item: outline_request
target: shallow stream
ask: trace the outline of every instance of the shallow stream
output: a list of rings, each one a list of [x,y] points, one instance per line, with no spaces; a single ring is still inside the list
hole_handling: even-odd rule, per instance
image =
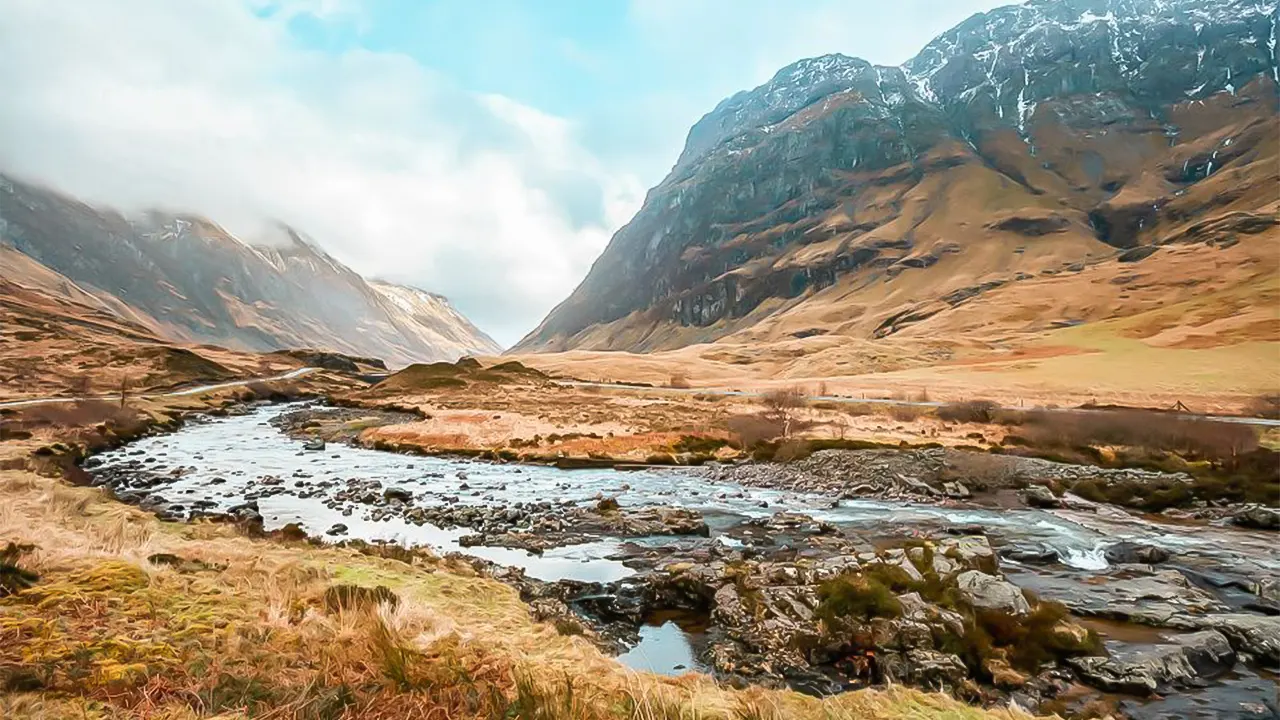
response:
[[[872,500],[844,500],[709,481],[696,473],[677,470],[622,471],[606,469],[562,470],[545,466],[500,464],[473,460],[409,456],[343,445],[330,445],[322,451],[305,451],[302,443],[283,434],[270,422],[274,416],[297,409],[297,405],[260,406],[243,415],[190,423],[178,432],[146,438],[98,457],[99,468],[108,469],[140,462],[147,472],[173,476],[151,491],[169,504],[209,512],[226,511],[271,486],[284,490],[257,498],[268,531],[293,522],[320,538],[338,522],[348,527],[342,537],[431,547],[443,552],[459,552],[523,569],[528,576],[549,581],[564,579],[609,582],[634,572],[615,559],[624,539],[606,539],[549,550],[541,555],[505,548],[460,546],[457,539],[471,531],[413,524],[395,517],[374,521],[367,516],[371,507],[350,502],[334,510],[324,502],[353,479],[381,481],[383,487],[409,490],[415,506],[470,504],[505,507],[543,501],[589,505],[602,496],[616,497],[623,507],[656,505],[688,507],[702,512],[716,539],[734,544],[723,532],[747,519],[769,516],[781,510],[797,511],[834,524],[847,534],[869,538],[902,537],[954,526],[982,526],[994,546],[1034,546],[1055,549],[1062,561],[1051,570],[1001,561],[1011,579],[1050,597],[1064,587],[1077,586],[1106,566],[1105,548],[1122,540],[1149,542],[1175,551],[1180,558],[1212,568],[1228,567],[1245,574],[1280,575],[1280,555],[1271,536],[1203,525],[1189,526],[1160,523],[1115,511],[1090,513],[914,504]],[[641,669],[672,673],[701,668],[696,657],[701,629],[686,618],[658,618],[641,629],[641,642],[619,660]],[[632,542],[658,546],[678,539],[657,536]]]

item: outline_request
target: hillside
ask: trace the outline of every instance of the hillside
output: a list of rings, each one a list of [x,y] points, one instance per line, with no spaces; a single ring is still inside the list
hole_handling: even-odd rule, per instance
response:
[[[15,250],[31,262],[6,267],[6,279],[24,286],[39,285],[76,302],[87,302],[169,340],[192,343],[211,343],[249,352],[293,348],[317,348],[363,356],[378,356],[394,366],[418,361],[453,360],[463,355],[496,352],[496,345],[439,296],[383,283],[371,283],[328,255],[291,228],[281,226],[255,242],[246,242],[201,216],[155,212],[132,218],[108,209],[95,208],[52,191],[0,175],[0,246]]]
[[[649,195],[635,218],[618,232],[577,289],[513,350],[519,353],[577,351],[672,352],[691,368],[769,363],[791,377],[823,377],[892,371],[980,358],[1091,353],[1130,341],[1157,352],[1272,343],[1280,338],[1280,324],[1273,311],[1277,286],[1280,144],[1277,137],[1277,5],[1271,1],[1035,0],[975,16],[939,37],[901,67],[882,67],[840,54],[804,60],[780,70],[768,83],[725,100],[693,127],[674,169]]]

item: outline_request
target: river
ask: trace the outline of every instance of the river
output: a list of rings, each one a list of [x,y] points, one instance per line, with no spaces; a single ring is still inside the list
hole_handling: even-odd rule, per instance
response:
[[[624,540],[605,537],[536,554],[499,547],[463,547],[457,540],[470,531],[414,524],[396,516],[372,519],[369,507],[355,502],[335,502],[333,496],[353,479],[376,480],[384,487],[408,490],[415,506],[460,505],[512,506],[547,501],[568,505],[595,503],[600,497],[615,497],[625,507],[652,505],[685,507],[703,513],[714,541],[730,545],[739,542],[725,533],[748,519],[768,517],[781,510],[801,512],[867,538],[908,535],[955,526],[981,526],[996,547],[1024,546],[1051,549],[1060,559],[1051,572],[1002,560],[1010,579],[1051,598],[1060,593],[1076,592],[1092,575],[1107,568],[1105,548],[1124,540],[1146,542],[1170,549],[1191,566],[1280,577],[1280,555],[1271,536],[1203,525],[1173,525],[1111,511],[1092,513],[917,504],[871,500],[846,500],[710,481],[696,473],[673,470],[558,469],[544,466],[494,463],[467,459],[409,456],[333,443],[321,451],[310,451],[272,425],[272,419],[298,405],[261,405],[242,415],[191,422],[178,432],[148,437],[96,458],[95,473],[138,468],[167,479],[150,491],[149,505],[183,513],[225,511],[255,498],[268,531],[294,522],[316,537],[392,542],[467,554],[524,570],[528,576],[549,581],[564,579],[610,582],[634,573],[617,557]],[[700,630],[680,618],[667,618],[640,628],[641,643],[619,659],[640,669],[674,673],[703,667],[697,657]],[[676,539],[656,537],[630,541],[657,547]],[[338,538],[327,534],[338,523],[347,527]]]

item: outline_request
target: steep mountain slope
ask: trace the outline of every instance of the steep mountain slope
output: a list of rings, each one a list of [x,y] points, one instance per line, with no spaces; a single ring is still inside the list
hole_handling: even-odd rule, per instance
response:
[[[776,344],[788,358],[824,352],[834,343],[868,352],[866,343],[913,348],[887,365],[917,363],[922,350],[944,360],[961,346],[1146,312],[1207,282],[1262,289],[1275,279],[1278,193],[1277,84],[1277,2],[1271,0],[1035,0],[975,16],[939,37],[903,67],[880,67],[839,54],[801,61],[779,71],[767,84],[725,100],[694,126],[675,168],[648,196],[637,216],[616,234],[581,285],[514,349],[519,352],[582,349],[653,351],[701,343]],[[1224,329],[1223,341],[1280,338],[1274,319],[1254,317],[1248,332]],[[1234,260],[1210,279],[1201,273],[1227,251]],[[1160,247],[1194,245],[1198,264]],[[1109,278],[1106,291],[1094,288],[1094,269]]]
[[[413,332],[439,351],[455,358],[470,355],[496,355],[502,353],[502,347],[454,308],[445,296],[413,287],[375,280],[368,283],[378,295],[395,323],[413,323],[416,327]]]
[[[280,227],[254,244],[243,242],[205,218],[156,212],[133,218],[92,207],[50,191],[0,176],[0,242],[17,250],[51,273],[65,278],[66,291],[86,295],[121,318],[143,326],[164,337],[181,341],[211,343],[252,351],[311,347],[382,358],[395,366],[417,361],[452,360],[463,355],[494,352],[494,342],[465,320],[441,297],[409,305],[399,298],[416,297],[418,292],[383,284],[375,287],[288,228]]]

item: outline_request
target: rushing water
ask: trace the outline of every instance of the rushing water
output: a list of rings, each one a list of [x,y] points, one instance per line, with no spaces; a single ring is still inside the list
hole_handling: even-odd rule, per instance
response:
[[[719,541],[733,545],[735,541],[720,532],[748,518],[765,517],[781,510],[802,512],[851,532],[886,535],[957,525],[982,525],[996,543],[1034,544],[1054,549],[1065,564],[1083,573],[1106,568],[1105,547],[1121,540],[1140,540],[1176,549],[1180,554],[1249,563],[1273,573],[1280,569],[1280,560],[1268,537],[1216,528],[1173,526],[1144,521],[1126,514],[1094,514],[936,506],[873,500],[834,500],[824,496],[739,486],[676,470],[622,471],[603,469],[565,470],[542,466],[500,464],[464,459],[414,457],[342,445],[311,453],[269,423],[272,418],[297,406],[261,406],[244,415],[189,424],[179,432],[147,438],[99,457],[104,468],[142,460],[149,471],[177,475],[155,491],[169,502],[211,511],[226,510],[244,502],[246,494],[281,485],[289,491],[259,497],[258,504],[268,530],[295,523],[317,537],[339,522],[349,528],[343,538],[386,541],[464,553],[523,569],[531,577],[546,580],[570,579],[607,582],[625,577],[633,572],[610,556],[618,553],[622,541],[607,539],[550,550],[541,555],[503,548],[459,546],[457,538],[471,531],[418,525],[393,517],[374,521],[364,514],[371,508],[352,503],[329,508],[324,501],[356,478],[410,491],[418,507],[458,503],[507,507],[522,502],[592,503],[600,496],[615,496],[624,507],[651,505],[679,506],[701,510]],[[690,634],[670,619],[640,629],[644,642],[621,659],[638,667],[672,673],[696,667]],[[671,542],[670,538],[640,539],[641,544]]]

